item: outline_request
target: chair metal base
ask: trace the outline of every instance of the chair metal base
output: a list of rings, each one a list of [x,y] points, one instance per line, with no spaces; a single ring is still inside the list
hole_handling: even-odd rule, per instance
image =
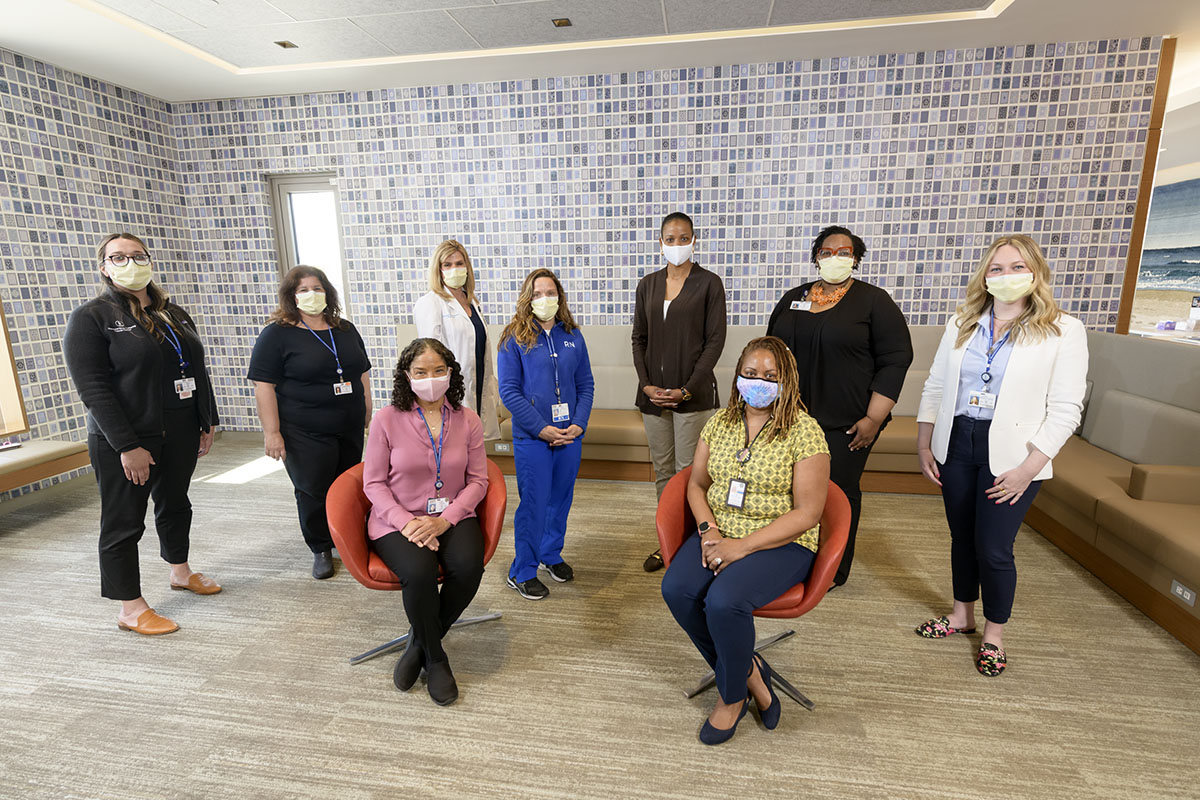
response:
[[[349,658],[350,664],[358,664],[389,653],[405,645],[410,635],[407,633],[359,655]],[[461,618],[452,624],[451,629],[477,624],[502,618],[502,614],[497,612],[469,618]]]
[[[815,704],[785,679],[777,674],[773,674],[772,681],[779,690],[809,711],[814,710]],[[761,640],[755,645],[754,652],[758,653],[776,644],[793,635],[795,631],[790,629],[777,635]],[[685,692],[685,696],[690,699],[715,685],[715,673],[711,671],[691,690]]]

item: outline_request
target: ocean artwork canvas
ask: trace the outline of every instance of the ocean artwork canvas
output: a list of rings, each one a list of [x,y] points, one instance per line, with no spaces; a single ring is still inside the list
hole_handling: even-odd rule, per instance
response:
[[[1155,187],[1152,197],[1140,269],[1134,299],[1130,331],[1154,330],[1162,323],[1183,321],[1189,318],[1194,298],[1200,296],[1200,178]]]

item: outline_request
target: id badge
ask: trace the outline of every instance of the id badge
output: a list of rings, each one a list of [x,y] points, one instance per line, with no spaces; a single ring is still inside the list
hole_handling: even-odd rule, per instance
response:
[[[450,503],[449,498],[439,497],[432,497],[427,500],[427,514],[431,516],[440,514],[446,510]]]
[[[744,480],[732,479],[730,481],[727,497],[727,505],[733,508],[740,509],[744,507],[745,495],[747,484]]]
[[[176,392],[180,399],[187,399],[192,397],[195,386],[195,381],[191,378],[179,379],[174,381],[174,387]]]
[[[334,395],[348,395],[353,393],[352,384],[348,381],[344,382],[333,384]]]
[[[790,310],[799,311],[810,311],[812,303],[811,301],[801,301],[793,301],[790,306]]]
[[[968,405],[984,409],[994,409],[996,404],[996,396],[989,392],[980,390],[970,392],[968,400]]]
[[[569,408],[567,403],[558,403],[551,406],[552,422],[562,422],[570,420]]]

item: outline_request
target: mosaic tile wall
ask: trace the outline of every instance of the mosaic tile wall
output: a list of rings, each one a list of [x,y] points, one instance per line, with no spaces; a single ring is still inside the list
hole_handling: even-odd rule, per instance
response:
[[[489,322],[503,322],[527,270],[546,265],[562,274],[573,309],[584,325],[627,324],[639,276],[659,266],[656,225],[665,212],[685,209],[698,222],[698,261],[725,279],[732,325],[762,325],[779,294],[811,275],[806,250],[819,227],[840,222],[862,234],[870,249],[861,277],[889,288],[912,324],[940,324],[954,310],[971,266],[995,234],[1021,230],[1040,240],[1050,253],[1061,303],[1095,329],[1114,327],[1161,39],[1145,37],[520,80],[172,104],[0,50],[0,218],[0,295],[7,313],[35,437],[82,438],[83,416],[66,376],[59,345],[68,312],[95,292],[93,242],[115,227],[145,233],[157,258],[163,285],[196,316],[208,344],[226,426],[256,430],[252,392],[243,375],[254,338],[271,308],[278,275],[266,174],[327,171],[338,177],[350,300],[377,367],[377,403],[384,400],[387,368],[395,357],[394,328],[424,291],[427,253],[447,235],[467,243],[477,266]]]
[[[183,305],[195,302],[200,277],[192,268],[192,246],[184,224],[182,194],[176,171],[178,159],[170,106],[156,99],[0,49],[0,291],[32,431],[25,438],[85,439],[84,406],[77,400],[62,358],[61,341],[69,312],[96,294],[99,284],[94,254],[96,243],[110,231],[127,229],[143,235],[158,261],[163,283]],[[8,493],[12,497],[60,480],[55,479]],[[216,337],[216,331],[200,323],[207,337]]]
[[[960,300],[969,270],[997,233],[1028,232],[1048,247],[1061,302],[1094,329],[1114,327],[1161,39],[1148,37],[492,82],[177,104],[174,110],[183,189],[196,250],[233,305],[212,315],[230,369],[218,378],[237,424],[253,425],[251,391],[242,379],[246,355],[270,306],[276,266],[264,174],[320,169],[337,174],[353,314],[381,367],[396,357],[391,331],[425,290],[426,254],[446,236],[465,242],[477,267],[488,321],[503,322],[524,274],[533,267],[552,267],[563,277],[573,310],[584,326],[628,323],[639,277],[660,265],[656,226],[665,212],[685,209],[698,223],[698,261],[725,278],[732,324],[761,325],[781,293],[811,273],[806,254],[816,230],[835,221],[856,229],[871,249],[861,274],[889,289],[913,324],[942,324]]]

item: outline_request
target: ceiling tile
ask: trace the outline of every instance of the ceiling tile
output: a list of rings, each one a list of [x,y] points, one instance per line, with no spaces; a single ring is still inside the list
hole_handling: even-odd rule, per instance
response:
[[[479,44],[445,11],[427,11],[353,18],[353,22],[390,48],[398,55],[409,55],[479,49]]]
[[[240,67],[270,66],[383,57],[394,55],[389,49],[347,19],[315,22],[300,22],[286,24],[179,32],[176,37]],[[287,40],[299,45],[297,49],[283,49],[273,43],[280,40]]]
[[[660,35],[665,33],[660,0],[545,0],[541,2],[528,2],[452,10],[448,11],[486,48],[498,48]],[[573,23],[571,27],[555,28],[550,20],[566,16]]]
[[[483,5],[492,5],[491,0],[270,0],[274,6],[297,20],[308,20],[342,18],[352,18],[370,15],[434,10]]]
[[[107,7],[138,21],[162,31],[171,31],[204,28],[198,21],[186,17],[152,0],[103,0],[102,5]]]
[[[665,0],[668,33],[676,34],[762,27],[767,25],[772,0],[739,0],[735,4],[724,0]]]
[[[837,3],[831,3],[826,0],[775,0],[770,19],[770,25],[796,25],[834,21],[942,13],[968,10],[972,11],[984,9],[991,5],[992,0],[843,0]]]

